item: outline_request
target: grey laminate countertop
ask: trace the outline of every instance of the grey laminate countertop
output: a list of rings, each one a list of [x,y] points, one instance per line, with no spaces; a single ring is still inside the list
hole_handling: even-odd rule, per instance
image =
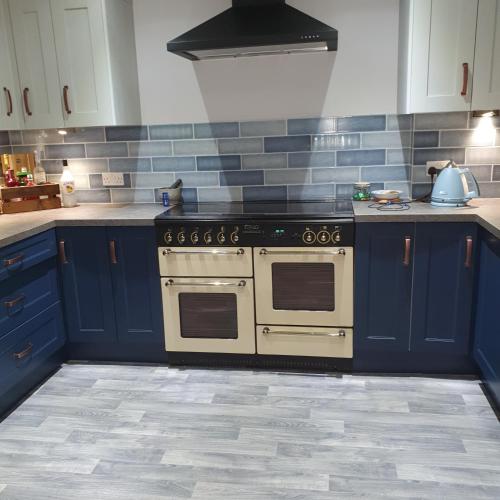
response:
[[[166,209],[160,204],[86,204],[74,208],[51,210],[0,216],[0,248],[57,226],[153,226],[154,218]],[[500,239],[500,199],[480,199],[471,201],[468,207],[460,208],[438,208],[422,203],[412,203],[410,210],[394,212],[380,211],[369,207],[370,203],[364,202],[354,202],[355,222],[477,222]]]

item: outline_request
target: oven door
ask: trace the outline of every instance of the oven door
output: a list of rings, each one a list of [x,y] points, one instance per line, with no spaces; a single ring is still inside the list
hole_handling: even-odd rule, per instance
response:
[[[326,249],[316,248],[254,248],[257,323],[275,325],[338,326],[351,327],[353,323],[353,248],[330,248]]]
[[[166,351],[221,353],[238,353],[255,354],[254,308],[253,301],[254,288],[252,279],[239,279],[179,278],[162,278],[162,291],[166,347]]]

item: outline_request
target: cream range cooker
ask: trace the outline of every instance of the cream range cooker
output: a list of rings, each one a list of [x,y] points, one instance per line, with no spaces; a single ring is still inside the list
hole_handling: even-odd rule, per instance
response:
[[[156,218],[158,253],[162,292],[166,348],[170,363],[187,364],[311,368],[348,370],[351,366],[353,351],[353,287],[354,229],[352,205],[349,201],[331,200],[316,202],[284,202],[210,203],[186,204],[173,208]]]

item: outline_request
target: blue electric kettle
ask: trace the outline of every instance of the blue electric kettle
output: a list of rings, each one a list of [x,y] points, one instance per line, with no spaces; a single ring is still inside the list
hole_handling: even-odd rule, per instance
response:
[[[440,172],[434,185],[431,196],[431,204],[435,206],[446,207],[460,207],[464,206],[472,199],[480,196],[479,187],[475,178],[468,168],[459,168],[451,159],[446,166]]]

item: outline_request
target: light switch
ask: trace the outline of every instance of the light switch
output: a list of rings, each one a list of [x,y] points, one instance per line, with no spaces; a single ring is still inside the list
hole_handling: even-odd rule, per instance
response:
[[[106,173],[102,173],[102,178],[103,186],[124,186],[124,178],[123,173],[107,172]]]

